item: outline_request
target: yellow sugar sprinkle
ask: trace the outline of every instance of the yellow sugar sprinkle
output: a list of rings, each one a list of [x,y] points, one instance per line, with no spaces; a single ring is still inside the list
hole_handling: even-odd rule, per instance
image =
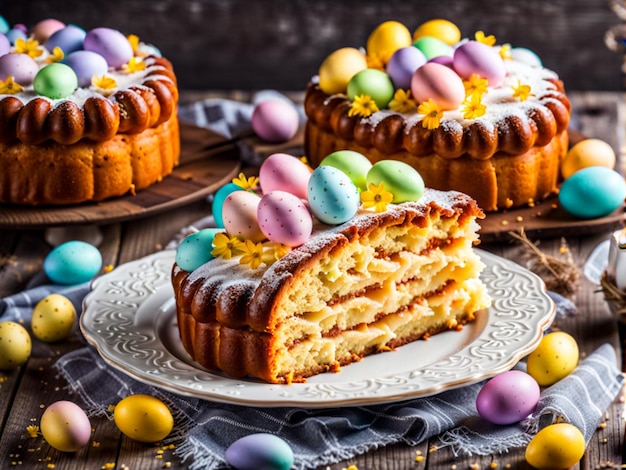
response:
[[[92,447],[96,448],[100,446],[100,442],[96,441],[92,441]]]
[[[424,456],[420,455],[417,455],[415,459],[416,462],[422,462],[424,460]]]
[[[101,468],[104,470],[110,470],[115,468],[116,464],[113,462],[106,462]]]
[[[496,462],[491,462],[490,467],[492,469],[496,469],[498,467],[498,463]]]
[[[342,470],[358,470],[358,467],[355,465],[350,465],[350,466],[346,468],[342,468]]]
[[[104,272],[107,273],[111,272],[114,268],[114,266],[110,264],[104,267]]]
[[[607,426],[606,422],[601,422],[598,427],[600,429],[605,429]]]

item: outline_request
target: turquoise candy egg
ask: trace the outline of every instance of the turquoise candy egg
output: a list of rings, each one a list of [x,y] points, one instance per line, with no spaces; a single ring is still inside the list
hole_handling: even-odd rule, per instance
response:
[[[10,30],[10,26],[6,19],[2,16],[0,14],[0,33],[5,34]]]
[[[34,79],[33,84],[35,92],[43,96],[53,99],[62,99],[72,94],[78,86],[78,79],[76,74],[70,66],[60,63],[51,63],[40,69]]]
[[[314,170],[310,178],[308,186],[308,197],[309,207],[314,216],[323,223],[334,225],[340,224],[345,222],[352,218],[356,213],[360,204],[360,197],[359,192],[356,186],[350,179],[347,174],[342,171],[330,166],[320,166]]]
[[[564,181],[560,189],[558,199],[562,208],[569,213],[581,219],[591,219],[606,216],[618,208],[623,203],[626,196],[626,184],[623,177],[618,173],[610,168],[598,166],[590,166],[576,172]]]
[[[394,86],[392,80],[386,73],[376,69],[366,69],[359,72],[352,77],[348,83],[347,88],[347,95],[352,102],[356,96],[362,95],[366,95],[374,100],[379,109],[385,109],[392,98],[394,94]]]
[[[215,257],[212,254],[214,237],[218,233],[225,231],[220,228],[210,228],[198,231],[185,237],[178,247],[175,256],[175,260],[179,267],[186,271],[191,272]]]
[[[423,53],[427,60],[442,56],[453,56],[453,48],[440,39],[430,36],[423,36],[412,44]]]
[[[212,206],[212,211],[214,218],[216,226],[222,228],[224,227],[222,209],[224,202],[228,195],[235,191],[243,190],[243,188],[233,183],[227,183],[218,189],[215,194],[213,199]]]
[[[294,460],[293,452],[289,445],[282,439],[275,435],[267,433],[257,433],[245,436],[235,441],[226,449],[225,456],[227,463],[236,469],[241,470],[289,470],[293,464]]]
[[[358,152],[350,150],[339,150],[328,155],[320,162],[320,166],[330,166],[338,169],[347,174],[351,181],[356,185],[358,189],[362,191],[366,190],[366,177],[368,172],[372,166],[371,162],[362,154]]]
[[[95,246],[83,241],[74,240],[60,244],[50,251],[44,260],[43,269],[48,278],[56,284],[67,285],[79,284],[90,280],[98,273],[102,266],[102,257],[100,252]]]
[[[392,160],[381,160],[373,165],[367,175],[367,186],[372,183],[378,186],[382,181],[383,188],[393,194],[393,203],[400,203],[410,201],[416,201],[423,195],[425,187],[421,175],[412,167],[404,162]]]

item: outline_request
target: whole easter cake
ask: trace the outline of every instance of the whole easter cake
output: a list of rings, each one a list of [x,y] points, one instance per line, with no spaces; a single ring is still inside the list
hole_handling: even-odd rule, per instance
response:
[[[479,275],[484,266],[472,246],[478,241],[476,219],[485,216],[472,198],[460,192],[425,189],[419,174],[402,162],[383,160],[372,166],[365,158],[361,162],[348,152],[340,152],[313,171],[297,158],[281,153],[271,155],[260,167],[259,180],[241,177],[217,191],[213,207],[217,228],[203,229],[186,237],[177,249],[172,275],[180,337],[187,352],[200,366],[236,377],[252,376],[271,383],[302,382],[313,375],[327,371],[338,372],[342,366],[361,360],[366,355],[390,350],[447,330],[458,330],[491,302]]]
[[[0,203],[31,205],[61,205],[103,200],[144,189],[170,174],[179,161],[180,141],[177,113],[178,91],[176,78],[171,63],[152,46],[140,42],[136,36],[126,36],[116,30],[102,27],[86,31],[74,25],[66,25],[54,18],[38,22],[31,29],[19,24],[8,31],[0,32],[0,177]]]
[[[458,27],[445,20],[430,20],[411,33],[403,24],[393,21],[382,23],[371,34],[364,49],[346,47],[335,51],[326,58],[307,87],[305,99],[305,111],[308,118],[305,131],[305,153],[314,166],[335,150],[348,149],[364,154],[373,162],[385,159],[395,159],[408,163],[419,171],[428,187],[444,190],[454,189],[471,195],[484,211],[494,211],[534,204],[558,191],[559,165],[567,151],[570,104],[557,74],[543,67],[540,59],[528,49],[497,45],[494,37],[477,31],[475,38],[462,40]]]

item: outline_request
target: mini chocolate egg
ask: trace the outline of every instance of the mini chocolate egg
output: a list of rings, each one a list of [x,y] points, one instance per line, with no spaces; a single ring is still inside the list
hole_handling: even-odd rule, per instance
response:
[[[225,228],[230,236],[236,236],[243,240],[250,240],[256,243],[265,240],[265,236],[258,225],[257,212],[259,203],[261,198],[254,193],[247,191],[235,191],[228,195],[224,201],[222,209],[222,215]]]
[[[11,321],[0,321],[0,370],[10,370],[15,369],[27,362],[31,354],[32,348],[32,343],[31,338],[27,330],[21,324]]]
[[[184,238],[178,246],[176,251],[175,260],[180,268],[188,272],[192,272],[202,265],[214,258],[212,254],[213,248],[213,241],[216,234],[225,232],[220,228],[207,228],[191,234]]]
[[[54,48],[58,47],[63,51],[64,55],[67,55],[83,48],[83,42],[87,32],[83,29],[74,25],[68,25],[63,28],[54,32],[45,42],[45,47],[49,52],[53,52]]]
[[[163,440],[169,435],[173,428],[174,424],[174,419],[167,405],[162,401],[155,397],[144,394],[134,394],[126,397],[118,402],[114,409],[114,421],[119,430],[128,437],[139,442],[154,443]]]
[[[611,213],[622,205],[626,196],[626,186],[623,176],[614,170],[600,166],[594,166],[580,169],[563,182],[559,191],[558,198],[560,205],[563,209],[577,218],[590,219],[602,217]]]
[[[83,48],[87,50],[98,53],[104,57],[110,67],[117,69],[128,62],[134,55],[132,46],[126,37],[120,32],[110,28],[100,27],[88,31],[84,39]]]
[[[542,67],[543,65],[541,58],[533,51],[529,49],[522,47],[512,47],[509,52],[512,59],[516,61],[524,63],[531,66]]]
[[[90,421],[83,409],[73,402],[65,400],[61,400],[51,404],[47,407],[42,415],[40,422],[40,429],[43,436],[50,446],[62,452],[76,452],[87,444],[91,437],[92,429]]]
[[[372,31],[367,40],[366,45],[367,55],[379,57],[383,62],[387,62],[394,52],[401,48],[410,46],[412,42],[412,37],[410,32],[406,26],[397,21],[387,21],[380,24]]]
[[[33,82],[33,86],[36,93],[43,96],[53,99],[61,99],[71,95],[75,91],[78,86],[78,79],[74,71],[68,65],[61,63],[51,63],[40,69],[35,76]]]
[[[369,96],[376,104],[379,109],[385,109],[393,97],[395,92],[393,83],[390,77],[386,73],[376,69],[365,69],[354,75],[350,80],[347,86],[347,95],[352,102],[356,96],[365,95]]]
[[[616,155],[612,147],[605,141],[598,139],[585,139],[572,146],[562,161],[560,167],[562,178],[566,179],[580,169],[592,166],[601,166],[612,169],[615,167],[616,159]]]
[[[350,150],[339,150],[328,155],[320,162],[320,166],[330,166],[338,169],[347,174],[350,179],[357,187],[361,191],[367,190],[366,180],[367,174],[372,165],[369,159],[362,154],[358,152]]]
[[[299,127],[299,116],[294,106],[280,99],[273,99],[260,102],[254,107],[251,119],[251,124],[252,128],[259,138],[267,142],[274,143],[280,143],[288,141],[296,135]]]
[[[0,33],[0,56],[7,54],[11,51],[11,42],[8,37],[4,34]]]
[[[227,463],[238,470],[256,470],[260,469],[271,470],[289,470],[293,464],[294,460],[294,455],[292,450],[288,444],[284,440],[273,434],[265,433],[258,433],[245,436],[235,441],[226,449],[225,456]]]
[[[391,192],[393,196],[392,202],[397,204],[409,201],[416,201],[420,199],[424,193],[425,187],[422,177],[414,168],[404,162],[393,160],[382,160],[375,163],[369,171],[366,178],[367,187],[371,184],[378,186],[382,182],[384,190]]]
[[[288,192],[302,199],[306,199],[307,195],[307,186],[311,173],[311,169],[299,159],[291,155],[284,153],[276,153],[267,157],[262,163],[259,170],[259,183],[263,193],[279,190]]]
[[[495,376],[483,385],[476,398],[476,407],[481,417],[491,423],[500,425],[517,423],[524,419],[535,410],[540,396],[540,387],[532,376],[520,370],[511,370]]]
[[[425,36],[420,38],[413,43],[413,46],[420,50],[428,60],[441,56],[453,57],[453,49],[449,45],[437,38],[429,36]]]
[[[78,50],[67,55],[61,62],[72,68],[77,76],[78,84],[81,87],[87,88],[91,85],[93,76],[100,76],[105,74],[108,70],[108,65],[105,59],[99,54],[95,52],[83,50]]]
[[[65,27],[65,23],[53,18],[50,18],[39,21],[31,30],[30,33],[40,44],[46,43],[44,42],[55,32]]]
[[[9,40],[12,45],[15,45],[17,39],[19,38],[24,40],[28,39],[26,33],[22,30],[18,28],[11,28],[6,34],[6,36]]]
[[[422,37],[427,36],[434,37],[442,41],[451,46],[452,46],[459,42],[461,38],[461,33],[458,27],[453,23],[444,19],[433,19],[422,24],[413,32],[413,41],[416,41]]]
[[[393,83],[395,87],[406,90],[410,89],[411,79],[415,70],[426,63],[426,58],[420,50],[413,46],[409,46],[397,50],[392,56],[387,64],[386,71]]]
[[[325,93],[330,95],[340,93],[345,93],[349,81],[355,74],[367,68],[367,63],[365,54],[358,49],[350,47],[344,47],[333,52],[325,58],[321,65],[318,73],[319,77],[319,87]]]
[[[360,195],[357,187],[351,180],[346,173],[336,168],[329,166],[319,166],[313,172],[309,181],[308,188],[308,199],[310,210],[317,219],[326,224],[337,225],[345,222],[351,219],[357,213],[360,203]]]
[[[10,53],[0,56],[0,80],[6,80],[8,76],[12,76],[14,81],[23,86],[27,86],[32,84],[39,69],[37,63],[28,54],[18,53]]]
[[[216,192],[213,197],[212,206],[212,212],[216,226],[219,228],[223,228],[224,226],[222,214],[222,210],[224,202],[227,196],[231,193],[235,191],[241,191],[244,189],[242,187],[236,184],[231,182],[224,185],[219,188]]]
[[[495,48],[476,41],[467,41],[459,46],[454,50],[453,61],[453,69],[464,79],[468,79],[475,74],[487,79],[489,86],[496,86],[500,84],[506,75],[506,71],[503,59]]]
[[[1,15],[0,16],[0,33],[5,34],[10,30],[10,26],[6,19]]]
[[[63,285],[70,285],[79,284],[90,280],[100,271],[102,264],[102,257],[100,252],[95,246],[83,241],[75,240],[65,242],[57,246],[50,251],[44,260],[43,269],[48,278],[55,283]]]
[[[527,358],[527,371],[537,382],[541,386],[548,386],[557,382],[571,373],[575,369],[578,364],[579,358],[579,349],[576,340],[568,333],[561,331],[556,331],[544,335],[536,349],[529,354]]]
[[[288,192],[277,190],[264,194],[258,206],[257,214],[259,227],[267,238],[272,242],[282,244],[291,247],[296,247],[301,245],[307,241],[311,234],[313,223],[309,211],[301,199]]]
[[[459,75],[445,65],[429,62],[417,69],[413,75],[411,83],[411,90],[413,97],[418,104],[432,99],[432,101],[444,110],[457,109],[465,99],[465,88],[462,80]]]
[[[31,327],[33,335],[40,340],[46,342],[55,342],[67,338],[71,333],[76,317],[76,311],[71,301],[66,297],[60,294],[53,293],[45,297],[36,304],[32,312]]]
[[[534,468],[541,470],[566,469],[571,467],[581,460],[584,454],[586,444],[584,436],[578,428],[568,423],[563,422],[549,425],[540,430],[532,439],[529,443],[526,449],[525,454],[526,461]]]

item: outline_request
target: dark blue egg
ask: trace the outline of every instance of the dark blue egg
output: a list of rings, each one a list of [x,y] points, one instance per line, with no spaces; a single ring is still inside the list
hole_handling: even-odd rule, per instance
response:
[[[55,32],[46,40],[45,45],[46,49],[52,53],[55,47],[59,47],[63,52],[66,55],[83,48],[84,39],[86,35],[86,31],[79,27],[74,25],[67,25],[67,26]]]

